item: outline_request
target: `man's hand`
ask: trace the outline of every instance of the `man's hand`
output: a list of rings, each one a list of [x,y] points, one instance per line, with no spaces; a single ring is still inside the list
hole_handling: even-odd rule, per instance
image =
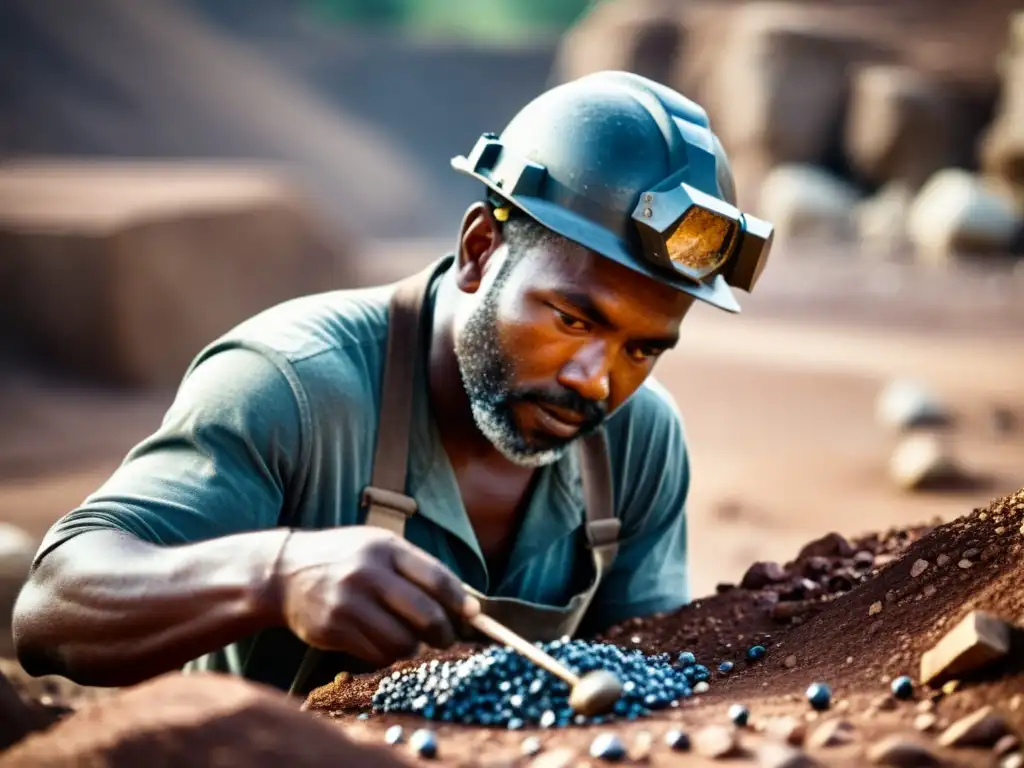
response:
[[[383,666],[412,655],[421,641],[438,648],[449,647],[456,639],[451,617],[469,618],[480,612],[479,602],[467,593],[459,579],[435,558],[387,530],[369,527],[346,527],[329,530],[293,533],[284,545],[274,576],[272,589],[285,623],[296,635],[311,646],[325,650],[345,652],[369,662]]]

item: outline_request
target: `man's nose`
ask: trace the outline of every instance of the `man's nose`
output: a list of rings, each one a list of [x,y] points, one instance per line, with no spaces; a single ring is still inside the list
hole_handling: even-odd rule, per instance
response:
[[[563,368],[558,379],[562,385],[572,389],[582,397],[588,400],[603,403],[610,397],[610,362],[608,358],[608,347],[606,343],[597,342],[582,346],[573,357]]]

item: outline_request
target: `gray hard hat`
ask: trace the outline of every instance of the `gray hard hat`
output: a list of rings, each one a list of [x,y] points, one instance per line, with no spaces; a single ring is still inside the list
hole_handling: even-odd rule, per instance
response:
[[[772,241],[772,226],[737,209],[733,175],[721,144],[712,131],[706,112],[698,104],[665,86],[633,73],[608,71],[588,75],[545,92],[520,109],[501,134],[483,133],[470,155],[452,158],[452,167],[483,182],[489,190],[547,228],[599,254],[722,309],[738,313],[739,306],[730,286],[750,292],[764,267]]]

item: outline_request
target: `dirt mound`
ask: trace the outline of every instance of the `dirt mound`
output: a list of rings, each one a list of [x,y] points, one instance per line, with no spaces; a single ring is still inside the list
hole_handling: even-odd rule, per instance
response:
[[[0,757],[2,768],[27,765],[112,767],[182,768],[196,766],[297,766],[386,766],[406,764],[382,750],[353,744],[337,729],[300,711],[294,701],[279,693],[238,680],[216,675],[169,675],[111,696],[79,711],[44,733],[32,735]]]
[[[678,709],[614,727],[624,739],[681,720],[691,727],[723,722],[727,705],[741,700],[758,714],[743,739],[748,746],[769,744],[773,738],[755,735],[769,730],[770,718],[793,717],[807,733],[818,716],[802,698],[810,682],[826,682],[833,691],[834,709],[853,723],[846,749],[831,749],[810,741],[809,752],[828,749],[826,765],[865,765],[873,742],[888,737],[914,744],[953,765],[987,765],[984,751],[937,746],[925,736],[991,704],[1011,729],[1024,730],[1024,635],[1015,629],[1009,655],[980,673],[962,675],[954,687],[934,690],[917,685],[921,656],[971,611],[984,610],[1014,625],[1024,623],[1024,560],[1024,494],[1022,490],[945,525],[895,529],[850,540],[833,533],[806,545],[790,563],[754,563],[738,585],[720,584],[717,593],[670,614],[626,622],[596,639],[655,653],[689,650],[715,671],[722,660],[735,662],[732,672],[714,671],[709,692],[684,701]],[[354,712],[368,710],[373,692],[384,673],[351,677],[347,675],[309,695],[305,708],[326,710],[358,738],[379,739],[384,728],[395,722],[413,724],[413,718],[374,715],[367,723],[355,722]],[[452,749],[470,755],[486,747],[504,755],[518,737],[441,725]],[[578,754],[594,735],[586,728],[549,734],[544,746],[564,748]],[[889,681],[908,674],[916,684],[915,700],[902,705],[889,695]],[[756,643],[769,649],[765,661],[747,662],[745,652]],[[468,655],[476,648],[464,645],[441,658]],[[401,670],[433,656],[427,655],[394,666]],[[922,714],[933,720],[926,725],[915,719]]]

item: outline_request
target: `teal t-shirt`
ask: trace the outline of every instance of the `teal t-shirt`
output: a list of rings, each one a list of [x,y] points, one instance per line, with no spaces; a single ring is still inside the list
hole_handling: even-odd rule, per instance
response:
[[[286,302],[247,320],[203,351],[188,371],[159,429],[134,448],[105,484],[52,527],[41,545],[39,558],[76,534],[99,529],[123,530],[155,544],[174,545],[281,526],[310,529],[363,524],[360,494],[371,478],[392,286],[317,294]],[[583,532],[584,510],[578,458],[573,450],[557,463],[541,469],[501,580],[492,580],[461,500],[457,482],[431,416],[422,370],[416,381],[406,493],[418,502],[419,512],[406,524],[406,538],[444,562],[464,581],[485,594],[562,607],[589,583],[593,571]],[[675,609],[688,601],[685,505],[690,480],[682,422],[669,394],[651,378],[606,421],[617,516],[622,520],[619,554],[596,596],[580,631],[595,630],[634,616]],[[275,627],[194,661],[188,668],[227,671],[286,690],[306,648],[290,631]],[[339,670],[337,659],[327,660],[317,682]]]

